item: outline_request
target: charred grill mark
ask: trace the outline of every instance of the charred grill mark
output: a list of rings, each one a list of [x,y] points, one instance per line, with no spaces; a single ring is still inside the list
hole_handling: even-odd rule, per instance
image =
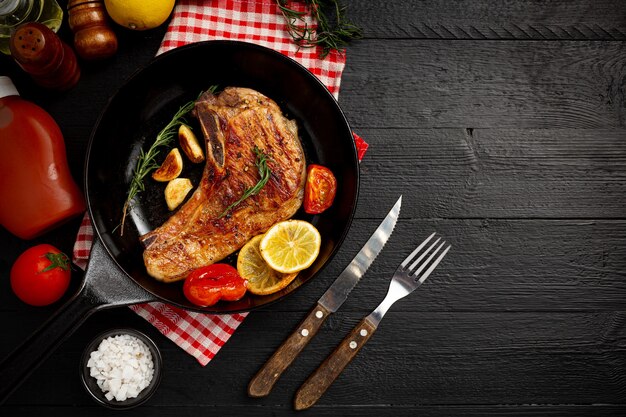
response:
[[[282,176],[276,175],[273,171],[267,184],[271,183],[272,185],[271,189],[275,191],[274,195],[278,195],[280,199],[285,199],[294,192]]]
[[[272,136],[277,139],[276,140],[278,147],[282,149],[284,146],[285,140],[276,125],[276,123],[272,115],[269,111],[266,116],[268,123],[272,130]]]
[[[230,128],[232,129],[228,129],[227,146],[228,144],[227,149],[231,147],[231,145],[233,149],[238,149],[240,148],[242,144],[242,140],[241,139],[237,133],[236,129]],[[241,152],[237,152],[236,157],[239,158],[241,157]]]

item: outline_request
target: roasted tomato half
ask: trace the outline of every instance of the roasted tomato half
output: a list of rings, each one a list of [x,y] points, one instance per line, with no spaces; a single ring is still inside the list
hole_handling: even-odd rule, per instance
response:
[[[304,205],[305,212],[311,214],[320,214],[331,206],[335,197],[337,189],[337,181],[331,170],[323,166],[315,164],[310,164],[307,170],[307,178],[305,186]]]
[[[246,292],[246,287],[245,282],[239,275],[236,269],[230,265],[218,263],[206,266],[193,271],[185,280],[183,287],[183,291],[187,299],[194,304],[203,307],[215,305],[219,300],[234,301],[241,299]]]

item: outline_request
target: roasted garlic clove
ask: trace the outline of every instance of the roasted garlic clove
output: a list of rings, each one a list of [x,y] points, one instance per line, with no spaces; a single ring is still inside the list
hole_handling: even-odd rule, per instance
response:
[[[165,199],[168,207],[170,211],[174,210],[182,203],[189,192],[193,187],[191,181],[186,178],[175,178],[168,183],[165,189]]]
[[[200,163],[205,159],[203,150],[198,141],[197,137],[193,132],[187,125],[181,124],[179,128],[178,135],[180,146],[184,152],[191,162],[196,163]]]
[[[152,175],[152,178],[157,181],[164,182],[172,180],[178,177],[182,171],[183,167],[183,161],[180,152],[177,148],[173,148],[169,153],[159,168],[154,171]]]

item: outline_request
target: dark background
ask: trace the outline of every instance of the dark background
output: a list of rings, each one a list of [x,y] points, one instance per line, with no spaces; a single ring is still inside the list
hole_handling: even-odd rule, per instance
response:
[[[391,273],[412,247],[436,229],[455,246],[424,287],[394,305],[369,343],[314,408],[301,415],[489,416],[626,416],[626,2],[620,0],[398,1],[347,1],[351,18],[364,29],[364,38],[349,47],[339,100],[353,128],[371,145],[361,165],[361,189],[355,220],[343,248],[322,275],[284,301],[250,315],[214,360],[205,368],[125,307],[95,314],[22,385],[0,410],[2,415],[109,415],[113,413],[95,404],[80,385],[77,360],[91,337],[110,327],[131,326],[152,336],[162,351],[166,371],[157,394],[146,404],[124,415],[198,416],[203,415],[291,415],[293,393],[345,334],[384,297]],[[121,47],[114,58],[99,64],[82,63],[82,77],[76,88],[61,94],[40,90],[6,57],[0,58],[0,73],[12,77],[23,97],[47,109],[63,129],[73,175],[81,184],[83,163],[90,130],[109,96],[137,69],[147,64],[156,52],[166,26],[146,32],[132,32],[116,27]],[[258,401],[245,396],[248,381],[358,251],[400,194],[405,195],[399,225],[382,254],[340,310],[332,316],[309,347],[283,377],[269,397]],[[7,274],[15,258],[32,244],[48,242],[70,253],[79,223],[78,219],[34,241],[23,241],[0,229],[0,356],[6,356],[58,307],[34,308],[21,303],[11,292]],[[60,34],[68,42],[72,37],[65,22]]]

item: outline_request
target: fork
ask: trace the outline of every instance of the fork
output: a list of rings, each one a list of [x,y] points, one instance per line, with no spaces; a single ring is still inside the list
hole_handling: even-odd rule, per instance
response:
[[[421,250],[435,237],[436,231],[420,244],[397,268],[390,283],[387,295],[377,308],[361,321],[303,384],[296,393],[294,401],[294,406],[296,410],[306,409],[314,405],[356,355],[373,334],[387,311],[395,302],[411,293],[423,283],[445,256],[451,247],[449,244],[440,254],[439,252],[447,244],[438,237],[425,251]]]

